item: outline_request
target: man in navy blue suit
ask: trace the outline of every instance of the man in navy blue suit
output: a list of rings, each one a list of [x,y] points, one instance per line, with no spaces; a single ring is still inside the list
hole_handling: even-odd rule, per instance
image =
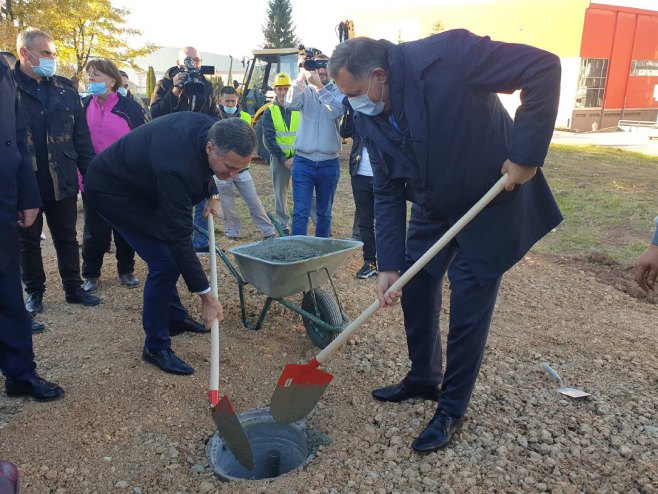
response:
[[[560,66],[557,56],[527,45],[501,43],[458,29],[401,45],[365,38],[349,40],[336,47],[329,64],[331,75],[357,114],[356,127],[370,153],[374,177],[378,266],[378,298],[383,305],[390,306],[401,296],[411,368],[403,382],[372,391],[379,401],[397,402],[416,397],[438,401],[437,413],[411,446],[420,453],[444,448],[461,427],[479,371],[502,274],[522,258],[529,248],[563,219],[540,169],[549,147],[559,102]],[[404,293],[385,293],[405,269],[422,256],[506,171],[508,175],[506,190],[465,227],[457,237],[405,286]],[[439,321],[443,280],[446,271],[451,282],[450,324],[447,341],[446,368],[443,373]],[[521,89],[521,103],[513,122],[495,93],[510,93]],[[406,200],[413,202],[408,227],[406,231]]]
[[[5,59],[0,55],[0,142],[2,146],[2,158],[0,162],[0,369],[6,378],[5,387],[8,396],[30,396],[40,401],[54,400],[65,394],[62,388],[39,377],[37,373],[32,346],[31,320],[23,304],[20,276],[19,227],[26,228],[33,224],[38,214],[41,201],[37,184],[31,164],[31,156],[28,149],[26,127],[23,113],[19,105],[15,82]]]
[[[242,119],[234,118],[218,121],[214,116],[185,111],[159,117],[137,128],[117,141],[97,156],[85,177],[86,196],[99,215],[115,228],[148,265],[148,274],[144,287],[143,326],[145,337],[142,359],[169,373],[185,375],[192,374],[194,370],[171,350],[171,331],[203,332],[204,326],[191,319],[180,299],[176,286],[177,281],[182,275],[189,290],[200,296],[202,317],[208,330],[215,318],[223,319],[222,305],[212,293],[206,276],[192,246],[192,208],[204,199],[209,199],[202,215],[219,214],[219,204],[213,175],[222,180],[234,178],[249,164],[257,142],[253,128]]]

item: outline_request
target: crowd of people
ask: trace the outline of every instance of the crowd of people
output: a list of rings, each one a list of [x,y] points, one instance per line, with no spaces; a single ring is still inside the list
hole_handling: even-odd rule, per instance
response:
[[[541,238],[563,219],[541,170],[551,138],[559,101],[560,63],[555,55],[530,46],[497,42],[458,29],[401,45],[365,38],[350,39],[337,46],[330,58],[317,53],[318,69],[300,68],[296,78],[282,72],[274,77],[274,99],[263,115],[263,139],[269,151],[276,217],[285,234],[306,235],[312,219],[317,237],[331,237],[333,201],[340,175],[341,138],[352,138],[349,171],[364,262],[357,278],[378,277],[376,295],[385,308],[401,301],[411,366],[403,381],[373,390],[374,399],[392,403],[418,397],[437,401],[436,415],[411,445],[418,453],[444,448],[461,428],[480,368],[501,278]],[[16,63],[0,58],[0,136],[5,144],[0,172],[0,362],[7,394],[45,401],[62,397],[63,389],[37,375],[31,335],[45,328],[38,321],[47,284],[40,250],[44,214],[56,252],[66,302],[90,307],[102,303],[97,294],[104,256],[114,238],[118,281],[128,289],[142,284],[134,273],[135,253],[147,263],[142,312],[145,340],[141,358],[168,373],[190,375],[195,369],[172,351],[171,336],[185,331],[204,334],[215,319],[223,320],[223,306],[211,291],[198,256],[213,247],[192,226],[207,229],[207,214],[221,215],[228,238],[239,239],[240,222],[235,210],[235,189],[247,204],[252,219],[265,240],[276,234],[247,168],[258,145],[251,116],[240,107],[237,89],[227,85],[217,96],[207,79],[200,93],[186,94],[181,66],[186,58],[198,69],[203,61],[193,46],[182,48],[176,63],[158,83],[148,107],[128,90],[128,76],[110,59],[94,59],[86,64],[88,95],[82,101],[72,81],[57,75],[56,46],[48,33],[29,28],[18,35]],[[505,190],[407,284],[402,293],[388,288],[488,190],[503,172],[508,174]],[[636,265],[636,280],[644,290],[653,290],[658,273],[658,230]],[[445,369],[439,327],[442,287],[446,273],[452,283]],[[181,275],[189,291],[200,296],[202,322],[195,321],[182,304],[175,284]],[[495,93],[520,89],[525,96],[513,122]],[[81,269],[76,230],[78,191],[82,196],[84,219]],[[292,178],[292,218],[287,202]],[[406,202],[412,202],[409,220]]]

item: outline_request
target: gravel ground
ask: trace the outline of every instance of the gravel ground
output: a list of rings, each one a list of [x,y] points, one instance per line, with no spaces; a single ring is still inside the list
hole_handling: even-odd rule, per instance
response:
[[[630,272],[608,266],[604,280],[590,263],[530,255],[507,274],[502,285],[482,369],[463,431],[448,450],[419,457],[408,446],[435,412],[432,402],[381,404],[369,397],[371,388],[401,380],[408,367],[400,308],[379,311],[324,368],[336,376],[310,420],[310,425],[332,439],[305,468],[272,481],[223,483],[208,468],[204,445],[215,429],[207,411],[206,391],[209,368],[209,336],[185,334],[174,338],[173,349],[197,370],[193,376],[170,376],[141,361],[141,291],[122,288],[115,279],[113,258],[107,255],[100,293],[104,304],[90,309],[64,304],[53,254],[44,256],[50,286],[45,298],[47,331],[33,338],[41,374],[60,383],[68,392],[62,400],[45,404],[0,395],[0,457],[18,464],[25,493],[296,493],[460,493],[464,492],[649,493],[658,491],[658,346],[656,297],[638,299],[624,292]],[[242,328],[236,283],[221,265],[218,282],[227,320],[221,326],[220,384],[238,413],[267,405],[279,374],[286,363],[307,362],[317,351],[305,335],[300,318],[275,303],[259,333]],[[372,302],[375,281],[354,279],[363,259],[355,252],[333,278],[345,312],[353,318]],[[556,382],[540,369],[540,362],[549,362],[568,384],[592,393],[591,399],[573,401],[556,393]],[[265,299],[252,288],[246,293],[248,314],[256,316]],[[181,286],[182,299],[193,314],[198,314],[199,302]],[[146,272],[140,261],[136,274],[143,280]],[[239,244],[218,238],[225,249]],[[336,238],[349,234],[346,221]],[[264,180],[266,168],[251,171]],[[301,304],[301,295],[289,299]]]

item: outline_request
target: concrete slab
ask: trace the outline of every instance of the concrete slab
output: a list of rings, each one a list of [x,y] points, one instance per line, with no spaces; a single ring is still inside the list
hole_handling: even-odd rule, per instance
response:
[[[553,135],[552,142],[557,144],[578,145],[591,145],[614,148],[642,153],[651,156],[658,156],[658,140],[655,139],[651,140],[648,135],[634,132],[600,132],[578,133],[559,131],[556,130]]]

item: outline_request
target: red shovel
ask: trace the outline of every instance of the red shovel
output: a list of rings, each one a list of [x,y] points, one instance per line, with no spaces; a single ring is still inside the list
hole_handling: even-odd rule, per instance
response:
[[[326,347],[314,358],[306,364],[289,364],[285,366],[279,379],[271,400],[271,413],[277,422],[283,424],[289,424],[302,419],[314,408],[334,376],[318,368],[325,363],[335,351],[348,341],[353,332],[374,314],[382,306],[377,298],[358,318],[353,321]],[[403,288],[414,275],[420,270],[432,259],[485,207],[504,189],[508,174],[504,174],[488,192],[458,221],[419,259],[390,287],[388,291],[397,291]]]
[[[216,318],[211,325],[211,369],[208,395],[213,420],[217,428],[219,435],[241,465],[248,470],[253,470],[254,462],[252,448],[243,427],[235,413],[227,395],[223,396],[220,401],[219,386],[219,322]],[[212,212],[208,217],[208,231],[211,283],[211,289],[214,296],[218,297],[215,234]]]

